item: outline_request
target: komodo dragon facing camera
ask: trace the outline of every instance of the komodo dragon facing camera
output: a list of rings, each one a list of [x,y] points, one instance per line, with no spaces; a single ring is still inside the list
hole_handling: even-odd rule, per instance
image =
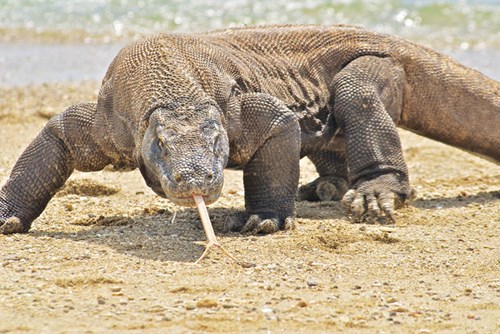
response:
[[[294,216],[299,173],[299,158],[308,156],[321,176],[298,190],[298,198],[304,200],[322,200],[341,199],[352,218],[392,219],[397,200],[407,200],[412,193],[396,125],[500,163],[500,84],[444,55],[400,38],[372,32],[353,26],[295,26],[291,25],[236,28],[196,34],[171,33],[154,35],[132,43],[121,50],[111,64],[103,80],[97,103],[77,104],[52,119],[21,155],[0,194],[0,233],[26,232],[73,171],[98,171],[111,164],[118,168],[139,168],[147,184],[158,194],[181,206],[194,206],[193,195],[202,195],[207,203],[215,202],[221,193],[224,168],[243,168],[247,221],[240,224],[244,232],[270,233],[284,227],[286,219]]]

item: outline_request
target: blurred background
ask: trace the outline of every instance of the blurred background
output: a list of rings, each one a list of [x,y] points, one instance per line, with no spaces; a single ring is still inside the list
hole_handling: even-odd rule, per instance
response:
[[[0,0],[0,85],[14,85],[58,81],[100,80],[116,52],[126,43],[147,34],[170,31],[194,32],[233,26],[264,24],[297,23],[331,24],[344,23],[361,25],[379,32],[394,34],[410,39],[452,55],[464,63],[480,70],[493,78],[500,79],[500,69],[497,61],[500,57],[500,0],[422,0],[418,1],[400,0],[280,0],[265,1],[245,0],[32,0]]]

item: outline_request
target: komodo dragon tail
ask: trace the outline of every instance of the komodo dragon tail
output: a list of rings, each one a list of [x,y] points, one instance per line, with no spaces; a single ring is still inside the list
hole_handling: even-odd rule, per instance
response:
[[[411,50],[410,56],[400,60],[405,68],[407,84],[401,118],[400,126],[414,132],[439,141],[462,149],[496,163],[500,164],[500,83],[489,78],[479,72],[462,65],[451,58],[437,53],[429,49],[420,47]]]

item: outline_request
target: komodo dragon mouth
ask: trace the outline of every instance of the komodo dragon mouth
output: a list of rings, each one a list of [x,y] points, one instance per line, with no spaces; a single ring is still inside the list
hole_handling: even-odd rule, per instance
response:
[[[212,106],[206,107],[180,107],[173,110],[160,108],[152,113],[144,136],[140,154],[141,158],[141,171],[148,185],[158,194],[181,206],[195,206],[193,195],[201,195],[207,204],[213,203],[219,198],[223,184],[223,171],[227,163],[229,149],[227,133],[222,126],[219,112]]]

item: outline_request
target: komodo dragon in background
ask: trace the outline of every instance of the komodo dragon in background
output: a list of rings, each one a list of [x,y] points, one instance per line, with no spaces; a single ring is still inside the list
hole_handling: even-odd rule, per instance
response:
[[[147,184],[158,194],[179,205],[194,206],[193,195],[202,195],[207,203],[217,200],[221,192],[224,167],[243,169],[247,218],[241,225],[243,231],[269,233],[283,227],[286,218],[294,216],[299,173],[299,158],[308,156],[319,171],[320,178],[298,190],[298,198],[310,200],[341,199],[352,217],[392,217],[396,199],[407,200],[412,192],[395,125],[500,163],[500,84],[444,55],[400,38],[372,32],[358,27],[342,26],[287,25],[238,28],[193,34],[172,33],[155,35],[132,43],[121,50],[111,64],[103,80],[97,102],[74,105],[51,120],[21,155],[0,194],[0,233],[26,232],[74,170],[97,171],[111,164],[118,168],[139,168]]]

